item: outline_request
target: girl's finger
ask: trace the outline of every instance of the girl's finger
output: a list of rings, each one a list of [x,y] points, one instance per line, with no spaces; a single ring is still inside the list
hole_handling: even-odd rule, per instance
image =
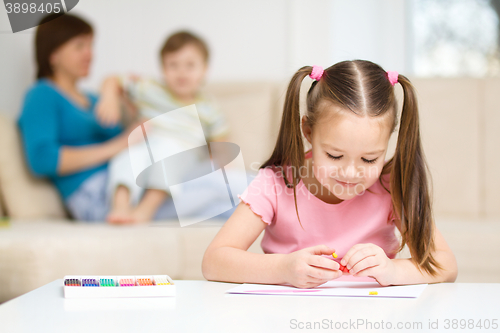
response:
[[[340,266],[336,261],[320,256],[316,255],[312,255],[306,261],[309,265],[323,268],[333,270],[339,270]]]
[[[316,255],[324,255],[322,254],[330,255],[335,252],[335,249],[329,247],[325,245],[319,245],[305,249],[309,252],[308,253]]]
[[[325,279],[320,279],[316,277],[309,275],[307,275],[307,276],[310,281],[308,282],[318,283],[322,283],[320,282],[325,281]]]
[[[349,261],[350,258],[358,249],[363,247],[365,245],[363,244],[357,244],[353,246],[352,246],[343,257],[340,262],[341,265],[346,266],[346,265]]]
[[[351,268],[356,262],[362,259],[362,258],[357,260],[357,261],[353,261],[352,258],[357,253],[360,251],[364,251],[364,249],[368,247],[368,244],[356,244],[350,249],[348,251],[343,257],[341,261],[341,264],[346,267]]]
[[[338,270],[333,270],[315,267],[310,265],[308,270],[307,268],[306,274],[311,277],[313,277],[320,280],[324,280],[326,281],[334,279],[338,277],[342,273]]]
[[[347,263],[346,267],[350,270],[351,269],[358,263],[364,259],[371,256],[375,256],[377,254],[376,253],[373,248],[369,247],[363,247],[353,254]]]
[[[317,287],[325,283],[326,282],[306,282],[305,286],[300,287],[300,288],[305,289],[309,289]]]
[[[375,266],[373,267],[369,267],[365,269],[358,272],[354,275],[352,276],[359,277],[369,277],[374,278],[375,275],[376,277],[376,271],[378,267],[379,266]]]
[[[363,259],[354,265],[349,272],[354,275],[359,272],[365,269],[377,266],[379,265],[379,261],[376,255],[372,256],[370,256]]]
[[[306,282],[307,285],[306,288],[311,288],[316,287],[322,285],[326,283],[331,280],[311,280]]]

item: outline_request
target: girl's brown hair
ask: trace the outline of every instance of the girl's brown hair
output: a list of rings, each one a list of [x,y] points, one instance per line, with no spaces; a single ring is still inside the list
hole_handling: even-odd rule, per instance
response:
[[[431,253],[435,250],[434,235],[434,224],[431,203],[431,181],[424,155],[420,138],[418,108],[415,91],[410,81],[404,75],[399,75],[398,80],[402,87],[404,96],[398,140],[394,156],[384,164],[379,180],[382,185],[391,195],[395,218],[401,221],[401,230],[402,240],[399,250],[400,252],[407,243],[412,255],[412,260],[417,263],[418,267],[433,275],[437,274],[436,269],[442,268]],[[362,60],[340,62],[326,69],[319,81],[314,81],[307,94],[306,111],[307,120],[312,129],[325,108],[320,107],[320,103],[326,102],[363,117],[389,117],[392,134],[398,125],[397,112],[397,103],[393,87],[387,77],[387,73],[379,65]],[[301,121],[299,103],[300,89],[303,79],[312,73],[312,66],[304,66],[295,73],[287,89],[281,125],[275,148],[271,156],[260,168],[276,166],[291,166],[291,184],[284,175],[285,183],[293,188],[296,211],[298,216],[295,186],[300,182],[300,169],[305,163],[304,146],[301,131]],[[390,190],[385,187],[382,181],[382,176],[390,172]]]
[[[50,58],[53,52],[68,41],[73,38],[80,35],[92,34],[93,30],[90,24],[77,16],[69,14],[51,14],[44,17],[40,22],[37,28],[35,38],[35,46],[37,69],[37,78],[51,77],[54,73],[50,63]]]

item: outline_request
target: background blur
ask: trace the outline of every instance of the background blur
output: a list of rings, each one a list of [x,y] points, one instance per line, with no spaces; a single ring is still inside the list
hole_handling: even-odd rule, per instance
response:
[[[187,29],[207,40],[211,53],[208,86],[220,102],[232,128],[231,141],[241,146],[246,164],[265,161],[275,142],[286,84],[296,70],[305,65],[329,66],[341,60],[367,59],[408,76],[416,87],[419,101],[422,139],[433,181],[436,223],[456,255],[459,263],[459,282],[500,282],[500,262],[489,260],[500,255],[500,68],[499,30],[500,0],[254,0],[250,1],[203,0],[81,0],[71,13],[80,15],[95,27],[94,57],[90,76],[82,82],[82,88],[97,91],[103,79],[110,74],[132,73],[160,78],[159,49],[166,37],[179,29]],[[0,8],[0,117],[0,167],[0,214],[11,217],[11,226],[0,230],[0,302],[69,274],[168,274],[175,279],[201,279],[201,257],[219,228],[145,228],[138,233],[135,229],[67,223],[53,188],[31,179],[23,161],[13,122],[19,114],[24,92],[35,80],[33,40],[35,28],[12,34],[5,9]],[[261,252],[259,239],[249,250]],[[307,78],[304,82],[304,93],[312,81]],[[394,150],[395,134],[389,144]],[[113,257],[113,253],[124,254],[119,258]],[[28,271],[33,277],[24,278]]]
[[[300,66],[318,64],[326,67],[338,61],[358,58],[371,60],[390,70],[395,70],[410,76],[427,77],[444,76],[449,77],[466,76],[479,77],[499,74],[498,41],[498,17],[500,2],[492,0],[360,0],[353,1],[329,0],[303,1],[299,0],[245,1],[215,0],[208,1],[190,0],[181,1],[131,0],[81,0],[71,12],[80,15],[93,24],[95,31],[95,56],[91,74],[84,85],[95,90],[107,74],[129,72],[157,76],[159,72],[158,52],[164,39],[175,30],[186,28],[200,35],[208,41],[212,54],[210,81],[288,79]],[[0,109],[17,114],[24,90],[34,79],[33,40],[35,28],[12,34],[5,9],[0,11]]]
[[[495,164],[494,150],[499,148],[500,138],[496,136],[494,117],[496,101],[488,96],[488,89],[495,91],[493,82],[484,87],[486,80],[500,75],[499,28],[500,0],[322,0],[304,1],[300,0],[246,1],[215,0],[209,1],[189,0],[185,1],[81,0],[72,12],[87,19],[95,28],[94,57],[90,76],[82,82],[82,88],[97,91],[103,79],[110,74],[132,73],[160,78],[159,49],[166,37],[178,29],[189,29],[208,41],[211,53],[208,83],[241,82],[287,82],[296,70],[305,65],[317,64],[326,67],[341,60],[366,59],[378,63],[387,70],[396,70],[415,80],[420,96],[423,138],[432,173],[435,179],[437,211],[449,215],[465,215],[475,218],[493,216],[500,218],[500,192],[492,182],[500,179],[494,170],[480,169]],[[6,11],[0,9],[0,112],[17,118],[24,93],[35,77],[33,42],[35,29],[26,30],[15,34],[11,33]],[[491,137],[487,127],[492,126]],[[461,110],[453,110],[456,104]],[[395,135],[391,144],[394,149]]]

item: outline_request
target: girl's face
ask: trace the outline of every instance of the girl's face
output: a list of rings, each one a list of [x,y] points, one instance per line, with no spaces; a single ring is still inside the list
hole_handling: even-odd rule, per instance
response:
[[[306,121],[306,115],[302,120],[303,133],[312,146],[312,162],[314,176],[320,184],[341,200],[349,200],[362,193],[377,181],[382,170],[390,136],[389,117],[382,117],[374,118],[358,116],[348,110],[343,110],[335,106],[330,106],[324,110],[312,130]]]
[[[92,48],[93,36],[90,34],[76,36],[62,45],[53,52],[50,58],[51,65],[52,65],[54,75],[57,75],[61,74],[70,76],[73,79],[77,79],[88,75],[90,66],[92,59]]]
[[[177,96],[181,98],[192,98],[200,88],[206,73],[207,68],[207,64],[202,53],[195,45],[188,44],[176,51],[166,54],[163,59],[163,73],[165,81],[170,90]]]

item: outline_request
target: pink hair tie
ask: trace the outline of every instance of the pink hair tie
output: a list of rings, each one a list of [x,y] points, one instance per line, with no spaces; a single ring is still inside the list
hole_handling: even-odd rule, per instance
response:
[[[399,75],[397,71],[387,71],[387,74],[389,81],[393,87],[396,83],[398,83],[398,77]]]
[[[320,66],[314,65],[312,69],[311,73],[309,76],[313,79],[317,81],[319,81],[321,78],[324,72],[323,68]]]

